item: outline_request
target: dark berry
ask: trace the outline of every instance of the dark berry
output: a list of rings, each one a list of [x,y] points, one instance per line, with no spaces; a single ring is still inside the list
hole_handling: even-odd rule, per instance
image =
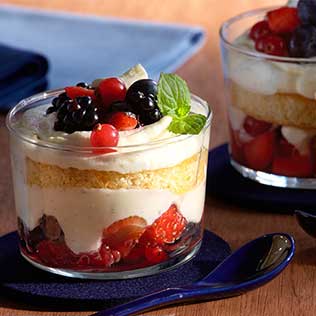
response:
[[[295,57],[308,58],[316,56],[316,27],[311,25],[305,25],[297,28],[293,33],[290,40],[289,45],[289,52],[291,57]]]
[[[89,96],[83,96],[81,97],[76,97],[75,100],[79,105],[84,106],[89,106],[92,102],[92,98]]]
[[[50,107],[46,110],[46,114],[48,115],[56,111],[55,107],[52,106]]]
[[[33,230],[30,231],[27,237],[27,244],[33,249],[35,249],[38,243],[45,239],[45,238],[44,234],[40,226],[36,226]]]
[[[116,101],[112,103],[110,107],[110,112],[132,112],[132,107],[124,101]]]
[[[144,112],[140,114],[140,123],[146,125],[154,123],[159,120],[161,119],[162,115],[158,108],[156,108],[152,111]]]
[[[150,94],[154,96],[158,95],[157,94],[157,84],[154,80],[148,79],[141,79],[132,84],[130,88],[128,90],[126,95],[126,99],[127,103],[133,104],[136,96],[137,99],[137,94],[139,99],[140,97],[139,93],[140,91],[143,95],[147,96]]]
[[[84,82],[80,82],[75,85],[78,87],[82,87],[83,88],[90,89],[91,87],[88,83]]]
[[[148,96],[140,100],[138,104],[140,110],[149,111],[150,111],[154,110],[157,104],[156,105],[155,99],[152,98]]]
[[[50,240],[56,240],[61,239],[62,235],[63,237],[63,232],[57,220],[54,216],[48,216],[44,215],[41,220],[40,225],[41,228],[46,238]]]
[[[73,120],[75,124],[80,125],[85,115],[86,111],[86,109],[82,109],[84,108],[80,109],[79,110],[72,113],[72,120]]]
[[[85,128],[92,129],[98,122],[98,114],[95,112],[94,108],[91,108],[87,109],[86,113],[82,122]]]
[[[298,9],[298,15],[302,24],[311,24],[316,26],[316,0],[300,0],[297,7]]]

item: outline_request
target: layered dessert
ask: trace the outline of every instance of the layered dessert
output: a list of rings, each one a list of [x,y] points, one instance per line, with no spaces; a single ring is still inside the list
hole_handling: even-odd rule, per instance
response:
[[[98,273],[120,272],[129,271],[124,277],[130,276],[134,270],[154,266],[167,267],[187,258],[196,251],[201,241],[209,134],[210,114],[206,103],[197,97],[191,96],[185,81],[173,74],[161,74],[158,84],[150,79],[142,65],[137,65],[119,77],[97,79],[90,84],[83,82],[24,101],[8,116],[8,125],[11,132],[11,148],[15,197],[22,254],[30,261],[38,266],[70,271]]]
[[[246,14],[235,19],[230,26],[229,32],[236,30],[234,38],[229,39],[222,34],[224,38],[223,50],[225,75],[229,108],[228,111],[231,141],[230,145],[233,164],[239,170],[245,167],[253,171],[263,171],[269,174],[274,174],[288,177],[307,178],[315,178],[316,164],[315,156],[316,116],[316,103],[315,99],[316,85],[316,1],[310,0],[299,0],[277,9],[256,11]],[[245,29],[243,25],[251,25]]]

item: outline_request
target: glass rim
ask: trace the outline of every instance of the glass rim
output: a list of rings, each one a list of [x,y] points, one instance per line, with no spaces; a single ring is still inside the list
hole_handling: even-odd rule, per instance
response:
[[[227,28],[237,21],[241,20],[245,18],[257,15],[261,13],[270,11],[279,8],[283,5],[279,6],[272,6],[255,9],[243,12],[223,22],[220,28],[219,33],[221,41],[225,46],[237,52],[249,57],[253,57],[263,59],[267,59],[271,60],[275,62],[300,63],[316,63],[316,58],[306,58],[288,57],[276,56],[254,51],[251,51],[245,48],[242,48],[234,44],[226,38],[225,32]]]
[[[26,142],[36,146],[55,150],[77,152],[88,152],[90,153],[95,151],[96,147],[90,146],[84,146],[65,144],[61,144],[33,138],[31,136],[23,135],[12,123],[17,113],[33,103],[41,101],[56,96],[65,91],[64,89],[55,89],[53,90],[49,90],[33,95],[18,102],[9,112],[6,117],[6,126],[10,133],[11,134]],[[195,134],[176,134],[175,136],[146,143],[141,143],[133,145],[116,146],[108,147],[110,146],[98,147],[97,150],[101,152],[106,149],[121,150],[125,150],[140,149],[144,147],[148,149],[159,145],[168,144],[178,141],[182,141],[197,135]],[[191,100],[195,101],[207,111],[207,119],[205,125],[200,133],[204,133],[205,131],[210,125],[213,116],[213,112],[208,102],[197,96],[191,93]]]

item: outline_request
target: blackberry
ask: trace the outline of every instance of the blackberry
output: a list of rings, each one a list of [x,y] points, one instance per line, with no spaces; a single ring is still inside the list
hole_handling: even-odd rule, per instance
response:
[[[76,131],[88,131],[92,130],[95,125],[99,122],[99,116],[98,109],[97,105],[93,102],[92,98],[88,96],[83,96],[77,97],[73,100],[67,97],[68,96],[64,93],[57,97],[58,98],[53,99],[52,106],[47,109],[46,113],[48,114],[56,112],[56,120],[54,124],[54,129],[57,131],[62,131],[70,134]]]
[[[300,20],[303,23],[301,24],[310,25],[316,25],[316,13],[315,15],[316,9],[316,0],[300,0],[297,5],[298,13]]]
[[[138,114],[140,119],[140,124],[145,125],[151,124],[159,120],[162,116],[162,115],[157,105],[157,83],[150,79],[143,79],[135,82],[128,90],[126,96],[126,103],[132,107],[132,112]]]
[[[315,57],[316,55],[316,27],[311,25],[302,25],[295,30],[290,38],[289,47],[290,56],[293,57],[299,57],[306,58]]]

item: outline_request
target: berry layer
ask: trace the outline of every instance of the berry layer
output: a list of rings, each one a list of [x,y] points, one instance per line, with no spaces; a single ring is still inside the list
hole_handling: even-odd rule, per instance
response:
[[[54,216],[58,221],[65,235],[65,241],[69,248],[76,253],[93,251],[99,248],[102,238],[102,232],[104,228],[119,220],[132,216],[138,216],[144,218],[148,225],[152,224],[171,204],[175,204],[187,221],[197,223],[201,220],[204,206],[205,182],[202,183],[190,191],[184,194],[178,195],[166,190],[152,190],[122,189],[118,190],[100,189],[68,188],[69,189],[57,188],[41,188],[37,186],[28,187],[24,193],[28,197],[26,201],[22,201],[22,196],[17,196],[18,200],[17,206],[18,214],[29,230],[33,229],[39,224],[39,220],[44,214]]]
[[[267,58],[255,58],[231,49],[226,57],[226,67],[225,71],[227,76],[237,84],[247,90],[264,95],[273,95],[278,93],[293,94],[297,94],[308,99],[314,99],[315,93],[316,68],[316,64],[311,58],[311,63],[303,64],[284,62],[278,62],[273,60],[273,56],[267,56]],[[255,50],[254,43],[248,36],[248,31],[234,41],[234,46],[256,54],[259,53]]]

